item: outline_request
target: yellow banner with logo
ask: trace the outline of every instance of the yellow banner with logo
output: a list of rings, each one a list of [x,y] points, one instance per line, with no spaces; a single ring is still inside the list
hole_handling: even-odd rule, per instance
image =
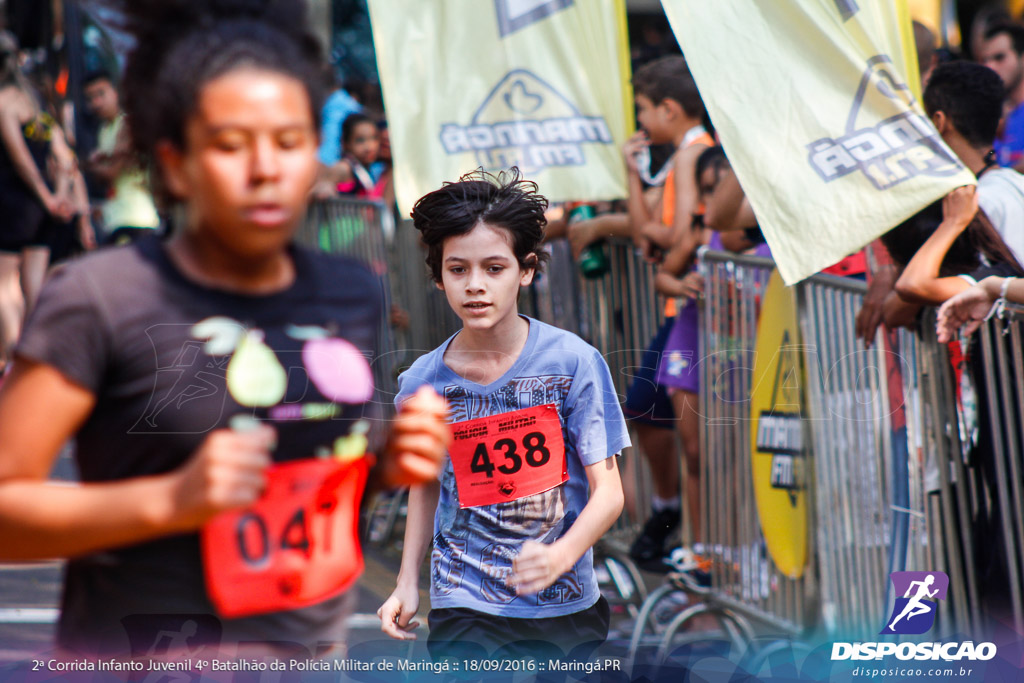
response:
[[[551,201],[613,199],[627,195],[626,178],[620,148],[631,130],[632,102],[623,0],[369,0],[377,62],[389,121],[397,199],[404,214],[420,196],[479,167],[494,171],[517,165]]]
[[[916,61],[906,0],[661,0],[731,162],[757,216],[783,278],[788,285],[809,276],[849,255],[959,185],[975,184],[976,180],[942,141],[921,108]]]

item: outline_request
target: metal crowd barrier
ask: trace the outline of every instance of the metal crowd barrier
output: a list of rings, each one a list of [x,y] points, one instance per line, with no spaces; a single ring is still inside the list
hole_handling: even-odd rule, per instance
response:
[[[394,291],[402,280],[400,272],[395,270],[397,243],[394,216],[383,202],[344,198],[311,202],[306,218],[296,235],[296,241],[310,248],[328,253],[348,256],[366,265],[379,279],[384,307],[378,338],[378,344],[371,362],[381,413],[386,417],[393,415],[393,400],[397,390],[397,378],[403,363],[402,341],[390,319]],[[393,535],[396,521],[403,510],[406,496],[403,492],[377,494],[367,507],[364,519],[366,537],[372,542],[382,544],[389,542]]]
[[[810,341],[819,361],[808,366],[828,371],[823,382],[809,375],[810,399],[818,507],[816,556],[820,569],[821,626],[827,635],[855,638],[875,637],[893,599],[888,573],[903,570],[941,570],[949,576],[948,600],[939,601],[938,639],[966,633],[980,638],[996,622],[1011,624],[1019,632],[1024,631],[1024,480],[1021,459],[1024,442],[1024,370],[1019,313],[991,320],[971,339],[948,345],[937,342],[934,310],[926,310],[915,333],[906,330],[880,337],[870,351],[857,347],[852,332],[863,284],[817,275],[799,285],[805,344]],[[815,410],[832,412],[832,419],[816,420]],[[885,376],[896,376],[901,381],[885,383]]]
[[[756,509],[750,463],[749,422],[749,398],[753,372],[753,359],[761,300],[774,265],[771,259],[702,250],[699,263],[706,282],[702,309],[700,410],[702,414],[701,461],[704,553],[710,561],[711,588],[703,590],[672,574],[662,587],[652,592],[640,611],[630,644],[630,659],[636,665],[642,645],[657,645],[656,662],[661,664],[682,631],[701,614],[716,616],[725,634],[740,648],[756,635],[748,617],[763,618],[788,634],[799,631],[802,620],[801,589],[794,590],[768,561]],[[699,595],[704,601],[679,610],[666,625],[656,618],[662,602],[688,604],[679,594]],[[704,638],[705,633],[687,639]]]
[[[918,449],[924,472],[924,489],[927,495],[928,541],[930,553],[921,568],[945,571],[949,577],[949,599],[938,603],[944,636],[960,629],[972,629],[980,623],[974,560],[974,535],[970,526],[971,512],[970,491],[973,487],[974,474],[965,467],[966,435],[961,419],[963,413],[958,404],[958,381],[951,362],[949,346],[937,343],[934,311],[926,311],[917,330],[908,346],[913,350],[914,371],[903,382],[913,393],[906,404],[916,408],[913,420],[907,420],[909,450]]]
[[[662,660],[690,619],[703,612],[715,615],[733,642],[751,641],[753,633],[866,640],[877,636],[893,598],[889,573],[904,570],[942,570],[949,575],[949,599],[939,603],[939,637],[982,633],[996,621],[1024,630],[1024,359],[1020,312],[984,324],[958,371],[953,370],[951,346],[937,343],[934,311],[927,310],[917,331],[880,332],[870,349],[856,339],[854,325],[867,287],[862,282],[818,274],[796,286],[805,386],[805,432],[810,441],[812,551],[803,577],[794,581],[779,572],[765,548],[751,483],[750,394],[761,299],[772,267],[771,260],[706,251],[700,257],[705,280],[702,345],[703,490],[705,555],[711,560],[711,586],[705,590],[674,576],[643,605],[630,649],[635,658],[650,627]],[[702,604],[682,609],[660,633],[651,618],[659,602],[680,591],[702,598]]]
[[[363,263],[379,278],[385,309],[378,336],[378,346],[370,360],[379,397],[386,415],[390,412],[390,398],[394,395],[397,375],[395,371],[396,344],[387,313],[391,307],[392,279],[389,264],[389,247],[394,231],[392,215],[382,202],[351,199],[338,199],[311,203],[306,218],[296,235],[296,241],[310,248],[329,253],[348,256]]]
[[[917,377],[925,391],[921,430],[926,456],[932,456],[927,466],[935,522],[932,527],[933,566],[949,574],[949,606],[939,604],[951,618],[945,630],[947,635],[959,631],[973,634],[987,630],[994,620],[1012,624],[1017,632],[1024,632],[1024,585],[1024,484],[1021,461],[1024,421],[1024,361],[1022,357],[1020,312],[1012,312],[1004,319],[995,318],[984,324],[963,351],[968,359],[955,372],[950,358],[955,346],[936,343],[934,313],[924,316],[919,333],[923,354]]]
[[[400,353],[399,363],[403,369],[407,367],[421,355],[434,349],[461,327],[461,322],[450,308],[444,295],[433,283],[425,263],[425,250],[421,245],[418,232],[414,228],[412,222],[407,220],[398,223],[391,254],[391,264],[395,276],[393,280],[393,291],[395,302],[409,317],[409,326],[396,331]]]
[[[863,303],[865,282],[819,274],[797,286],[807,377],[807,404],[813,456],[815,513],[815,555],[820,581],[818,595],[822,628],[830,635],[863,639],[877,633],[887,615],[885,602],[894,555],[906,552],[905,515],[918,513],[919,498],[912,508],[903,495],[901,510],[893,509],[894,492],[908,484],[906,448],[893,434],[892,417],[900,408],[898,395],[889,399],[888,370],[902,371],[902,359],[887,349],[879,334],[870,349],[855,336],[855,318]],[[919,530],[914,543],[924,540]]]
[[[534,283],[521,297],[520,308],[523,313],[575,333],[599,350],[608,364],[618,394],[624,398],[645,350],[663,319],[661,302],[653,287],[654,268],[639,255],[631,242],[620,240],[606,242],[603,247],[608,257],[609,271],[600,278],[589,279],[581,275],[566,240],[556,240],[546,245],[551,256],[544,273],[535,278]],[[635,447],[631,456],[619,462],[624,482],[633,489],[638,520],[626,512],[603,541],[625,560],[625,551],[649,511],[650,491],[650,473]],[[637,441],[634,433],[631,440],[635,446]]]
[[[736,618],[765,620],[784,633],[801,631],[805,622],[805,579],[791,580],[782,575],[770,561],[759,522],[751,468],[750,433],[750,405],[760,305],[774,265],[770,259],[705,250],[700,262],[705,281],[701,346],[702,475],[703,534],[705,555],[711,562],[711,586],[707,604]]]
[[[758,518],[751,467],[750,434],[750,403],[760,307],[774,265],[771,259],[708,251],[700,258],[705,280],[702,345],[701,406],[703,420],[702,443],[702,499],[705,510],[703,535],[706,554],[711,561],[711,589],[704,602],[711,608],[740,619],[766,622],[782,633],[799,633],[806,624],[807,578],[792,580],[780,573],[769,558]]]
[[[811,513],[808,563],[801,578],[789,578],[776,567],[766,547],[756,504],[751,461],[751,396],[761,303],[774,265],[770,259],[703,250],[699,260],[706,284],[702,309],[701,365],[703,553],[710,562],[710,588],[699,588],[683,575],[673,576],[644,603],[629,650],[633,661],[644,644],[657,644],[657,662],[664,661],[674,644],[699,637],[682,631],[699,614],[711,614],[741,652],[751,645],[756,633],[790,639],[814,635],[859,639],[874,638],[885,619],[890,570],[941,567],[925,555],[936,548],[928,532],[940,527],[929,523],[930,504],[921,456],[922,420],[938,424],[922,407],[949,410],[938,396],[929,403],[923,398],[933,374],[917,373],[937,345],[922,344],[910,333],[884,338],[882,332],[869,350],[856,338],[854,324],[867,286],[862,282],[820,274],[795,287],[801,338],[798,349],[803,361],[804,408],[803,415]],[[666,627],[656,623],[657,604],[681,592],[703,601],[680,610]],[[896,416],[905,416],[909,427],[893,430]]]
[[[1022,349],[1021,322],[1024,318],[1019,311],[1010,314],[1006,320],[995,318],[981,329],[981,350],[994,458],[987,483],[994,488],[989,515],[997,520],[1001,536],[991,540],[1001,547],[1006,571],[992,593],[1009,597],[1009,616],[1017,633],[1024,633],[1024,497],[1024,467],[1021,462],[1024,451],[1024,353]]]

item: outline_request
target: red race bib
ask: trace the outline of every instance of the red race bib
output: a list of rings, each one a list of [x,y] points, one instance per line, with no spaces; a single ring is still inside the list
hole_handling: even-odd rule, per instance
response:
[[[268,486],[260,500],[247,509],[222,513],[204,525],[201,536],[203,561],[208,593],[219,614],[227,619],[309,606],[341,593],[353,583],[363,569],[363,560],[358,539],[358,512],[371,458],[364,457],[352,462],[342,463],[332,459],[307,459],[274,465],[267,469]]]
[[[568,480],[565,451],[560,418],[555,404],[547,405],[453,423],[453,442],[449,450],[459,494],[460,508],[476,507],[511,501],[550,490]]]

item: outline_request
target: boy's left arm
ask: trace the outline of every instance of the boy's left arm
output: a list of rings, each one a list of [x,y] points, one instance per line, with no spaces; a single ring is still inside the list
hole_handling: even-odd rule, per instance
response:
[[[534,594],[553,584],[560,576],[569,571],[588,549],[592,547],[617,519],[623,508],[623,493],[615,456],[585,467],[591,493],[588,501],[577,519],[566,533],[554,543],[546,544],[535,541],[526,541],[513,562],[513,571],[509,579],[510,585],[514,586],[519,594]]]

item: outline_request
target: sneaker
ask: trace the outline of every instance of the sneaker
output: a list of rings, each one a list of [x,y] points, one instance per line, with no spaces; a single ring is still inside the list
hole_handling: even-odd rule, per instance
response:
[[[673,576],[688,585],[702,589],[710,588],[711,584],[710,572],[711,568],[711,561],[688,548],[682,547],[673,550],[667,561],[672,570]]]
[[[665,553],[665,541],[674,530],[679,526],[681,519],[681,512],[677,509],[665,509],[653,513],[646,522],[640,534],[634,541],[630,549],[630,556],[639,565],[661,564]]]

